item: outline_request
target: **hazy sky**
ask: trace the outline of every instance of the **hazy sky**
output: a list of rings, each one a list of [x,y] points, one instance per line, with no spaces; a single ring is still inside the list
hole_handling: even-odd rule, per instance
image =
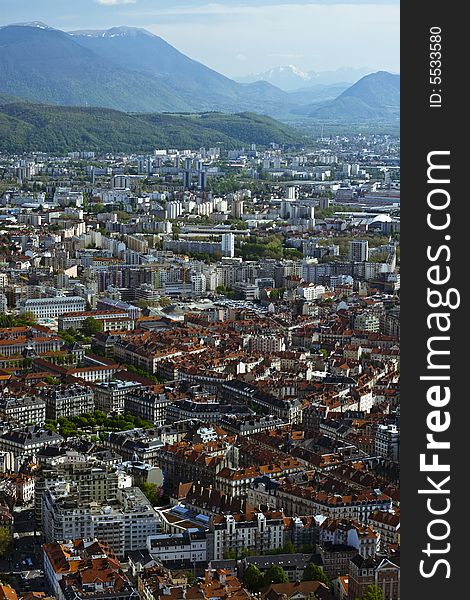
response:
[[[2,24],[40,20],[51,26],[66,30],[90,28],[105,28],[122,25],[143,27],[162,37],[187,55],[231,77],[260,72],[276,66],[293,64],[301,68],[320,71],[346,67],[365,67],[371,70],[399,71],[399,0],[221,0],[212,3],[205,0],[0,0],[0,17]]]

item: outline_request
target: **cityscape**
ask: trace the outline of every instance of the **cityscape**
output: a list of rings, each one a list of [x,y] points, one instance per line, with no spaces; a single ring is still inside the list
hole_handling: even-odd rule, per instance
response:
[[[84,105],[53,99],[54,75],[50,103],[33,94],[33,77],[24,96],[9,81],[0,92],[0,220],[0,600],[250,600],[400,600],[400,143],[395,110],[364,102],[357,120],[336,119],[338,105],[347,109],[348,89],[371,89],[371,74],[361,72],[356,83],[342,83],[339,102],[324,95],[309,115],[283,101],[282,108],[252,109],[162,110],[163,115],[109,104]],[[17,37],[56,36],[77,37],[34,23],[0,28],[7,49],[22,47]],[[389,87],[391,79],[380,72],[374,80]]]

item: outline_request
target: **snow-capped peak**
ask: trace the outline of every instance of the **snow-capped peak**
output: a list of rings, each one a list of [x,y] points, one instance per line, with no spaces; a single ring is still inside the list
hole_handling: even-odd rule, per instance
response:
[[[279,73],[290,73],[295,76],[306,81],[310,80],[311,76],[300,68],[294,65],[285,65],[287,66],[282,66],[271,70],[270,72],[274,74]]]
[[[70,31],[69,34],[73,36],[98,37],[108,38],[121,37],[131,37],[137,35],[142,35],[153,36],[153,34],[145,29],[131,27],[121,26],[119,27],[115,27],[105,30],[84,30]]]
[[[53,28],[42,22],[38,21],[34,21],[30,22],[27,22],[13,23],[12,26],[31,27],[50,30],[53,29]]]

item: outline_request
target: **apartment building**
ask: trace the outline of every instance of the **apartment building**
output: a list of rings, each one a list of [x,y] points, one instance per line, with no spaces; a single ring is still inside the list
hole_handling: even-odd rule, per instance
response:
[[[160,524],[155,510],[139,488],[129,488],[119,489],[115,500],[99,502],[80,502],[75,483],[58,482],[46,489],[42,497],[42,529],[47,543],[72,539],[86,539],[94,537],[105,542],[118,557],[124,557],[128,552],[145,549],[148,537],[158,533]]]
[[[210,527],[211,541],[209,545],[209,555],[211,559],[218,560],[225,558],[229,550],[234,552],[240,558],[244,549],[251,550],[257,554],[262,554],[269,550],[283,547],[284,515],[282,511],[272,512],[258,512],[254,511],[246,514],[224,514],[212,516]]]
[[[127,312],[119,310],[114,310],[106,311],[87,311],[66,313],[58,317],[58,327],[59,331],[70,329],[70,328],[79,329],[88,318],[92,318],[102,323],[103,331],[112,331],[129,330],[133,329],[133,325],[134,321],[129,316]]]
[[[34,424],[43,425],[46,418],[46,403],[44,399],[40,397],[31,397],[25,396],[23,397],[5,397],[0,399],[0,419],[9,423],[13,423],[19,425],[30,425]]]
[[[370,585],[375,585],[381,589],[383,600],[400,600],[401,596],[400,585],[400,574],[399,557],[375,556],[377,557],[363,557],[358,554],[350,561],[349,566],[348,596],[349,600],[362,600],[366,588]]]
[[[49,318],[50,319],[56,318],[65,313],[85,311],[86,303],[85,299],[79,296],[56,296],[58,297],[46,298],[26,299],[22,304],[22,309],[28,312],[32,312],[36,318],[41,319]]]
[[[112,381],[101,382],[96,384],[93,391],[94,395],[95,408],[106,413],[112,413],[123,414],[125,409],[125,398],[128,393],[136,390],[143,386],[141,383],[131,381],[110,380]]]
[[[168,564],[183,567],[193,568],[194,564],[207,563],[208,559],[206,534],[203,530],[192,529],[181,533],[165,533],[149,536],[147,540],[147,549],[152,558],[160,561],[164,564]]]
[[[167,409],[171,402],[170,398],[166,394],[153,392],[145,389],[134,389],[126,393],[124,400],[124,411],[151,422],[158,426],[163,425],[167,419]]]
[[[45,401],[46,409],[46,419],[56,420],[62,417],[71,417],[93,412],[95,408],[93,393],[91,388],[76,384],[72,385],[56,386],[52,389],[45,389],[40,392],[40,398]]]

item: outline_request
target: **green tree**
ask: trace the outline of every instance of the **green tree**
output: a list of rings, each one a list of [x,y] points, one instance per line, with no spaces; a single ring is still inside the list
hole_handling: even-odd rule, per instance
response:
[[[17,324],[20,325],[27,326],[36,325],[37,321],[36,317],[34,313],[30,311],[25,311],[21,313],[20,313],[16,319]]]
[[[153,506],[157,505],[159,498],[158,487],[153,483],[145,482],[139,486],[141,490],[147,498],[152,505]]]
[[[91,207],[91,212],[95,214],[98,214],[104,212],[105,208],[105,205],[102,203],[98,203],[100,202],[93,204]]]
[[[243,580],[249,591],[255,593],[259,592],[263,584],[263,575],[259,568],[255,564],[250,564],[245,571],[243,576]]]
[[[231,549],[229,549],[224,552],[223,557],[226,560],[233,560],[237,559],[237,555],[235,550]]]
[[[12,536],[10,532],[7,528],[3,527],[0,527],[0,558],[3,558],[6,554],[9,547],[12,541]]]
[[[187,571],[185,574],[187,579],[187,583],[188,587],[192,587],[196,582],[196,577],[195,577],[193,572],[191,571]]]
[[[4,314],[0,315],[0,328],[6,328],[22,326],[29,326],[36,325],[37,321],[33,312],[26,311],[21,313],[16,317],[9,315]]]
[[[362,600],[383,600],[383,594],[382,589],[377,586],[372,584],[368,586],[367,586],[365,590],[363,595]]]
[[[164,296],[160,298],[159,303],[161,307],[165,307],[170,306],[172,302],[170,298],[165,296]]]
[[[283,547],[283,553],[290,554],[294,554],[296,551],[296,549],[292,541],[291,542],[290,540],[286,542]]]
[[[81,327],[81,331],[85,337],[90,337],[103,330],[103,323],[93,317],[87,317],[83,322]]]
[[[303,575],[303,581],[319,581],[323,583],[328,586],[330,585],[329,579],[321,568],[313,563],[309,563],[305,569]]]
[[[277,565],[273,564],[268,568],[263,578],[263,584],[266,588],[269,584],[286,583],[289,581],[286,573],[283,568]]]
[[[0,328],[9,328],[14,326],[15,324],[15,320],[12,315],[9,315],[3,314],[1,315],[0,316]]]

